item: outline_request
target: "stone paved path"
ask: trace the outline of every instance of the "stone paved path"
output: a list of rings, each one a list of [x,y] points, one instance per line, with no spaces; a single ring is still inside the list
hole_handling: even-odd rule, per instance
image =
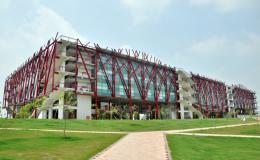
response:
[[[187,132],[198,131],[202,130],[217,129],[224,128],[237,127],[242,126],[255,125],[260,123],[258,122],[254,122],[252,123],[236,124],[231,125],[227,125],[219,126],[211,127],[195,128],[187,129],[175,130],[165,131],[166,134],[170,134],[179,133]]]
[[[260,138],[260,136],[252,135],[241,135],[225,134],[214,134],[198,133],[174,133],[172,134],[183,135],[198,136],[214,137],[231,137],[246,138]]]
[[[66,133],[96,133],[100,134],[98,133],[103,134],[127,134],[130,132],[124,132],[108,131],[92,131],[76,130],[66,130]],[[19,128],[0,128],[0,130],[20,130],[35,131],[50,132],[64,132],[64,130],[60,129],[35,129]]]
[[[162,132],[140,132],[136,133],[131,133],[127,135],[122,139],[116,143],[106,150],[102,152],[95,157],[92,158],[92,160],[169,160],[170,158],[168,154],[167,144],[164,133]]]

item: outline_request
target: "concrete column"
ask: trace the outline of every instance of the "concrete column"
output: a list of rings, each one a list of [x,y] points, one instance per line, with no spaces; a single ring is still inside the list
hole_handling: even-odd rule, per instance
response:
[[[184,109],[183,105],[180,105],[180,111],[181,119],[185,119],[184,114]]]
[[[63,119],[64,112],[63,107],[59,107],[58,112],[58,119]]]
[[[47,111],[45,110],[40,111],[42,112],[42,119],[46,119],[47,117]]]
[[[46,119],[47,117],[47,111],[45,110],[39,110],[36,112],[40,112],[39,116],[36,118],[41,119]]]
[[[63,119],[64,117],[64,99],[62,97],[59,99],[59,103],[58,114],[58,119]]]
[[[52,119],[52,110],[51,107],[48,111],[48,119]]]
[[[177,115],[176,110],[175,108],[174,110],[175,106],[171,106],[171,119],[176,119],[176,113]]]
[[[190,111],[190,118],[193,119],[193,113],[194,112]]]
[[[85,120],[87,116],[90,118],[91,118],[91,105],[92,100],[91,96],[83,95],[77,95],[77,119],[80,119]]]
[[[176,111],[171,111],[171,119],[176,119]]]

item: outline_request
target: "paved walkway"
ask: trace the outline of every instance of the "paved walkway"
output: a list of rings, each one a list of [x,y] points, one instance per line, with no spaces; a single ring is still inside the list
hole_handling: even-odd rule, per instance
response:
[[[184,135],[199,136],[204,136],[209,137],[207,136],[216,137],[232,137],[247,138],[260,138],[260,136],[248,135],[239,135],[225,134],[211,134],[197,133],[173,133],[179,135]]]
[[[96,133],[105,134],[103,133],[108,134],[127,134],[130,132],[122,132],[106,131],[92,131],[76,130],[66,130],[66,133]],[[49,129],[34,129],[18,128],[0,128],[0,130],[20,130],[35,131],[50,132],[64,132],[64,130],[60,129],[61,130]]]
[[[255,123],[247,123],[241,124],[225,125],[221,126],[209,127],[198,128],[186,129],[178,130],[164,131],[166,134],[171,134],[178,133],[189,132],[202,130],[217,129],[224,128],[237,127],[242,126],[253,125],[260,124],[257,122],[253,122]]]
[[[91,159],[93,160],[167,160],[171,159],[168,154],[167,144],[165,136],[163,132],[139,132],[137,133],[131,133],[129,134],[119,141],[106,150],[102,152],[96,156]]]
[[[258,123],[248,123],[246,124],[242,124],[228,125],[212,127],[198,128],[178,130],[168,131],[148,132],[130,133],[125,137],[116,143],[106,150],[100,153],[96,156],[91,159],[94,160],[134,160],[139,159],[141,160],[145,159],[152,160],[166,160],[170,159],[169,152],[167,146],[167,142],[165,138],[165,133],[170,134],[194,135],[199,136],[222,136],[235,137],[260,138],[260,136],[240,135],[224,135],[216,134],[184,133],[186,132],[211,129],[222,128],[235,127],[249,125],[254,125]]]

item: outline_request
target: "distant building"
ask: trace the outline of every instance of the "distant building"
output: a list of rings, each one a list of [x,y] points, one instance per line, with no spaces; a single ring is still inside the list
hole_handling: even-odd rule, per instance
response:
[[[213,117],[223,117],[229,113],[234,112],[241,114],[249,114],[250,110],[254,115],[256,108],[256,101],[255,92],[238,85],[227,86],[224,82],[215,80],[196,74],[188,73],[181,69],[173,68],[167,65],[163,65],[160,60],[142,52],[131,50],[118,50],[101,48],[97,44],[93,47],[81,43],[80,40],[62,36],[50,41],[8,77],[5,82],[3,105],[8,111],[9,117],[14,117],[21,107],[39,97],[46,96],[47,98],[41,108],[30,112],[39,118],[56,118],[61,119],[66,118],[87,119],[100,118],[100,110],[110,110],[112,106],[118,106],[124,109],[129,114],[130,118],[137,112],[150,119],[165,118],[162,111],[167,112],[167,118],[174,119]],[[69,114],[64,113],[65,110],[70,110]]]

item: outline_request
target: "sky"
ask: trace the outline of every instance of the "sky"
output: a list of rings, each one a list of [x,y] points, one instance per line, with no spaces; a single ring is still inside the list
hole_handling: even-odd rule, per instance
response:
[[[260,102],[260,0],[112,0],[108,1],[104,0],[41,0],[29,0],[25,1],[17,0],[0,0],[0,97],[3,97],[4,82],[7,76],[11,73],[35,52],[57,33],[71,37],[78,38],[85,42],[98,43],[101,47],[118,48],[130,48],[140,50],[160,59],[164,63],[183,69],[189,72],[198,73],[214,79],[220,80],[228,84],[242,84],[248,88],[256,91],[258,97],[258,102]]]

